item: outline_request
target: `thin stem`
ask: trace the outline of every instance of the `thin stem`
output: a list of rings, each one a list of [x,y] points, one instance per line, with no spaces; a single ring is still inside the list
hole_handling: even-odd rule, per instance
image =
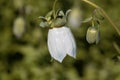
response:
[[[55,0],[53,6],[53,14],[54,20],[56,16],[56,12],[55,7],[58,0]]]
[[[101,8],[99,6],[92,2],[88,0],[81,0],[87,3],[96,8]]]
[[[104,15],[108,20],[118,33],[120,37],[120,32],[116,25],[114,23],[107,14],[102,8],[101,10]]]
[[[92,27],[96,27],[94,25],[94,20],[92,18]]]
[[[54,58],[53,60],[52,56],[50,62],[53,62]]]
[[[119,54],[120,56],[120,49],[118,45],[117,46],[116,42],[113,42],[113,46],[114,46],[116,50]]]
[[[99,8],[105,17],[106,17],[113,27],[114,29],[115,27],[115,29],[119,35],[120,37],[120,32],[116,25],[114,23],[107,14],[103,9],[94,3],[88,0],[81,0],[84,1],[86,3],[87,3],[92,6],[96,8]]]

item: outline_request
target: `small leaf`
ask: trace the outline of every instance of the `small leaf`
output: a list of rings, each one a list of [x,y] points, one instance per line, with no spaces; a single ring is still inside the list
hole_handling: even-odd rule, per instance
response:
[[[91,21],[92,19],[92,17],[90,17],[82,21],[82,23],[86,23]]]
[[[72,10],[70,9],[66,11],[66,18]]]
[[[41,21],[48,21],[44,18],[46,17],[41,16],[37,17],[43,20]]]
[[[48,21],[52,19],[53,19],[53,11],[50,11],[50,13],[49,11],[45,17],[47,20]]]
[[[41,21],[40,26],[44,28],[45,27],[49,27],[49,24],[46,22],[42,22]]]

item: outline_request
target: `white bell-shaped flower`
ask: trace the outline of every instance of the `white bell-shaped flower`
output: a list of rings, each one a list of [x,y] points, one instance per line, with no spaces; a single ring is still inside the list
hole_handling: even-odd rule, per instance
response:
[[[64,27],[57,28],[53,28],[49,30],[48,35],[48,46],[50,53],[52,57],[53,58],[58,61],[61,62],[62,62],[65,57],[67,54],[72,57],[75,58],[76,58],[76,44],[73,36],[70,29],[68,27],[62,26]]]
[[[25,31],[25,21],[23,17],[19,17],[15,19],[17,20],[14,21],[13,31],[13,33],[17,38],[21,38],[23,34]]]

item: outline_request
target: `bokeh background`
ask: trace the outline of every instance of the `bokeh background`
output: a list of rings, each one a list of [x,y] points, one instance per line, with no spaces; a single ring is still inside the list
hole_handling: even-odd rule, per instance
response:
[[[89,23],[83,24],[77,29],[72,29],[72,32],[75,38],[77,45],[77,59],[74,59],[69,56],[66,57],[62,63],[60,63],[56,61],[55,60],[51,61],[51,57],[48,50],[47,45],[47,35],[48,29],[39,27],[39,23],[42,21],[37,17],[41,16],[45,16],[52,8],[52,6],[54,2],[54,0],[0,0],[0,80],[120,80],[120,56],[119,58],[120,52],[120,37],[115,30],[107,20],[107,19],[103,20],[100,26],[101,37],[100,40],[99,44],[88,44],[86,40],[86,34],[87,28],[91,26],[91,24]],[[108,14],[118,27],[120,30],[120,0],[90,0],[101,6]],[[91,16],[95,8],[94,8],[83,2],[79,0],[78,1],[78,3],[80,3],[82,15],[83,19],[88,17]],[[57,5],[56,7],[62,9],[64,12],[69,9],[73,7],[74,0],[58,0]],[[16,34],[14,33],[14,29],[15,23],[18,19],[17,25],[18,30]],[[23,34],[19,35],[19,34],[23,32]]]

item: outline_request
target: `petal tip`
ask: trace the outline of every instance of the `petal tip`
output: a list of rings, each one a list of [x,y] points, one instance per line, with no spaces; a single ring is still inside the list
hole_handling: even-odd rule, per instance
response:
[[[52,56],[52,58],[61,63],[62,63],[62,62],[66,56],[66,55],[63,57],[58,57]]]

